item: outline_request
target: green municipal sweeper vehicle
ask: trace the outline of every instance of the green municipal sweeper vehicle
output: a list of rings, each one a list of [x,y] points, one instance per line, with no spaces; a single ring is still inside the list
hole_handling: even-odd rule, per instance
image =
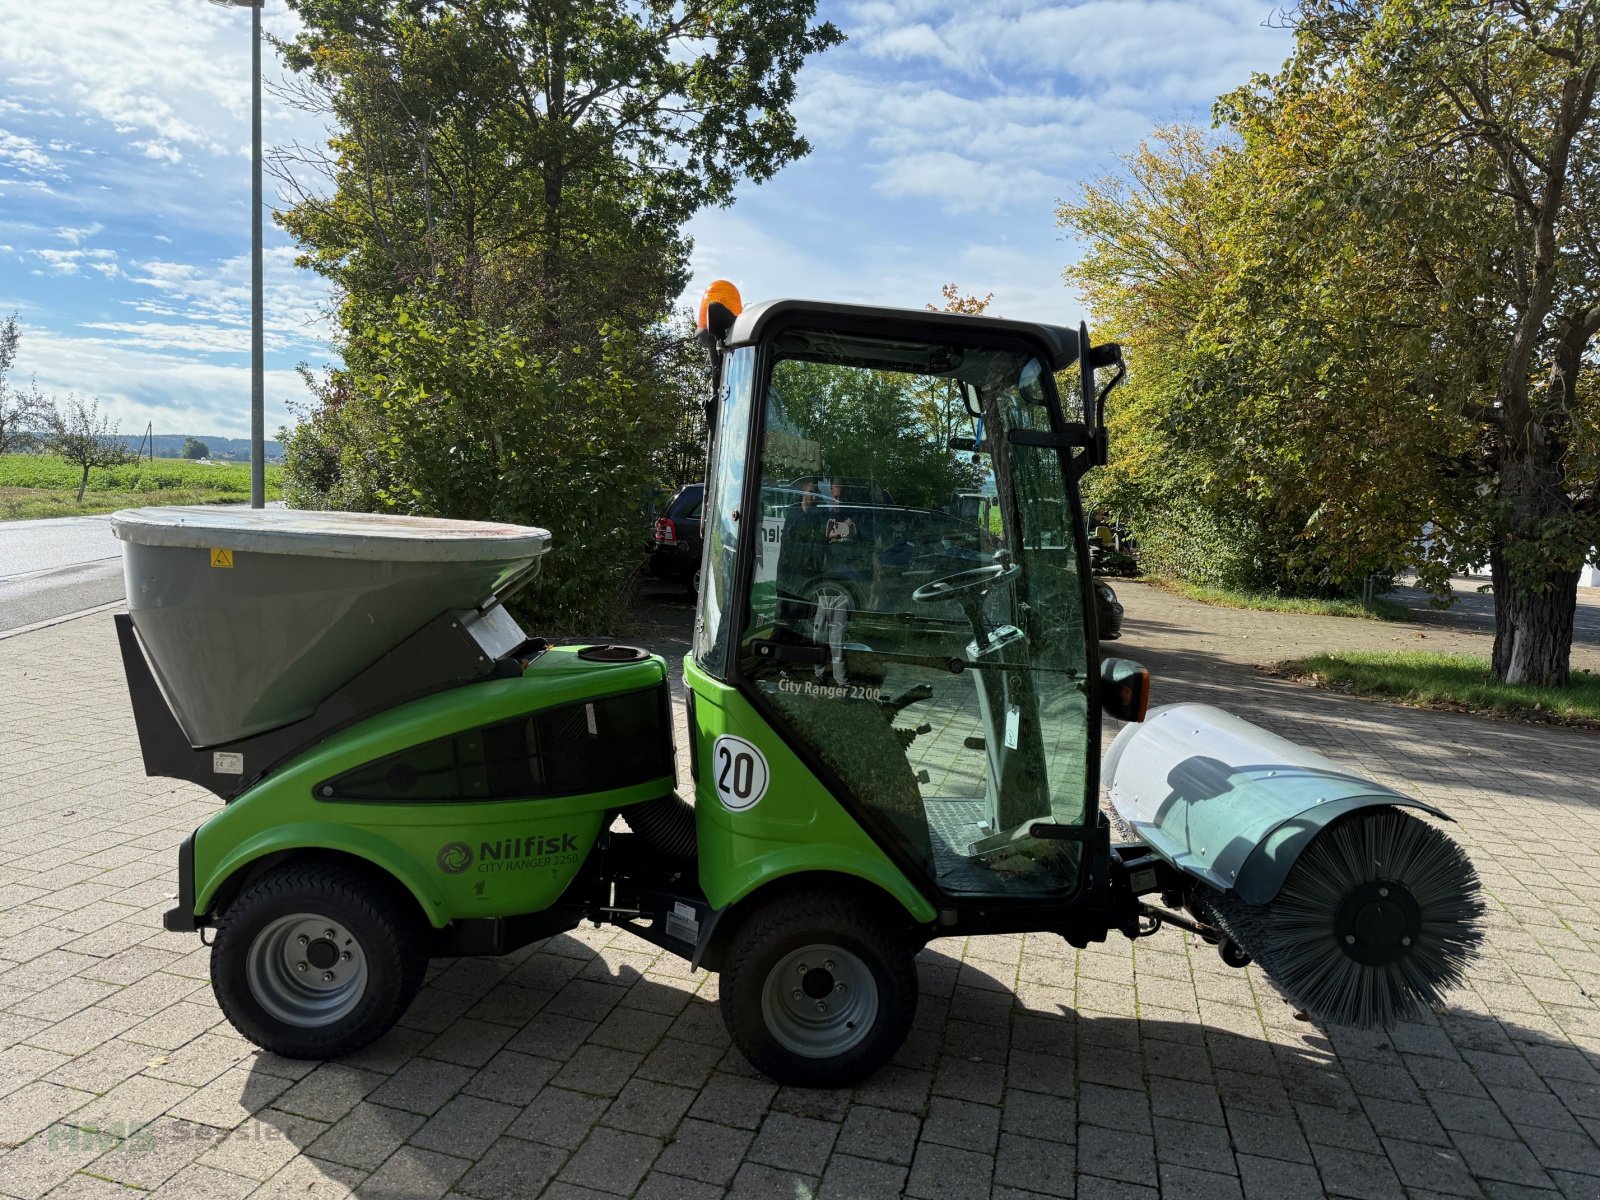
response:
[[[130,611],[116,620],[146,771],[202,784],[225,804],[182,843],[170,931],[211,930],[213,991],[229,1020],[253,1042],[288,1057],[335,1058],[385,1033],[414,999],[430,956],[503,955],[588,921],[613,924],[720,975],[720,1006],[733,1041],[757,1068],[782,1082],[830,1087],[864,1077],[896,1053],[918,1002],[913,956],[933,938],[1025,931],[1057,934],[1075,946],[1177,926],[1213,944],[1233,967],[1255,961],[1293,1003],[1321,1021],[1387,1025],[1458,984],[1480,938],[1477,877],[1431,808],[1208,705],[1147,706],[1150,675],[1131,660],[1100,657],[1079,479],[1106,458],[1105,397],[1123,373],[1119,347],[1091,344],[1084,327],[784,299],[743,309],[731,285],[717,284],[701,307],[711,378],[702,578],[687,680],[688,799],[677,790],[668,663],[625,644],[555,645],[523,632],[504,602],[535,575],[551,538],[540,528],[386,515],[176,508],[119,512]],[[1102,713],[1125,723],[1102,762]]]

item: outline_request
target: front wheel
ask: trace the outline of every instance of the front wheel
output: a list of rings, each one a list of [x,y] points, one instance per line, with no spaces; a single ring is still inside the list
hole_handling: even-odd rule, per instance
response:
[[[736,929],[726,955],[720,989],[720,1008],[731,1038],[752,1065],[780,1083],[816,1087],[841,1087],[866,1077],[891,1058],[908,1035],[915,1012],[918,991],[910,941],[893,927],[882,909],[848,896],[825,893],[799,897],[791,894],[753,911]]]
[[[278,866],[247,886],[226,909],[213,946],[211,968],[213,991],[227,1019],[243,1036],[263,1048],[288,1058],[329,1059],[351,1053],[388,1031],[408,1007],[420,987],[427,961],[415,918],[392,886],[377,886],[368,874],[337,864],[306,862]]]

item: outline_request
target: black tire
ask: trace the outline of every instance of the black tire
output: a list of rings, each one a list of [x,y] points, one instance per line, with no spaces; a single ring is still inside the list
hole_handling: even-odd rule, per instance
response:
[[[250,883],[228,906],[219,923],[211,957],[212,990],[228,1021],[248,1040],[273,1053],[296,1059],[330,1059],[349,1054],[386,1033],[406,1011],[421,986],[427,962],[417,916],[393,882],[349,866],[310,861],[280,865]],[[293,932],[308,916],[340,934],[331,942],[312,931],[314,940],[304,953],[334,954],[333,963],[312,957],[305,976],[327,978],[346,968],[339,958],[348,954],[360,979],[331,987],[303,989],[311,1004],[323,1004],[327,1011],[293,1020],[295,978],[286,968],[278,973],[289,982],[275,985],[273,963],[292,954]],[[274,954],[268,945],[283,932],[283,954]],[[319,992],[336,1000],[317,999]]]
[[[825,892],[807,895],[786,894],[751,910],[734,930],[724,956],[720,985],[720,1009],[731,1039],[753,1066],[781,1084],[830,1088],[852,1084],[871,1074],[895,1054],[911,1029],[918,993],[911,940],[892,924],[881,907],[846,895]],[[787,980],[812,1003],[830,1002],[832,982],[820,992],[806,987],[821,973],[833,980],[829,949],[837,950],[856,976],[869,976],[876,995],[870,1015],[863,1015],[859,1033],[853,1023],[840,1030],[841,1038],[856,1039],[836,1052],[799,1053],[793,1039],[769,1019],[765,998],[769,981]],[[790,981],[787,959],[810,956],[814,948],[823,959]]]

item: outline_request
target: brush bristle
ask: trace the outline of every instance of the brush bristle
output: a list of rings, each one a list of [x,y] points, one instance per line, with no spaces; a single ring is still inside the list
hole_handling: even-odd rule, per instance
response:
[[[1227,935],[1247,952],[1291,1002],[1317,1020],[1367,1027],[1388,1026],[1438,1002],[1460,982],[1480,943],[1483,908],[1476,871],[1458,845],[1443,832],[1398,809],[1366,809],[1342,818],[1318,835],[1292,868],[1278,896],[1267,906],[1247,906],[1234,897],[1219,895],[1211,900],[1214,919]],[[1338,909],[1355,888],[1378,881],[1393,882],[1408,891],[1420,910],[1420,930],[1398,960],[1378,966],[1362,964],[1346,953],[1335,927]]]

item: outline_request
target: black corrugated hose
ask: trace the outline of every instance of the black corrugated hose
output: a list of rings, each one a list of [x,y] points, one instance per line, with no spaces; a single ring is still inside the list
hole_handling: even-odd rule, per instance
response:
[[[685,859],[695,859],[697,850],[694,806],[675,793],[669,793],[656,799],[622,809],[621,814],[632,831],[649,847],[669,856]]]

